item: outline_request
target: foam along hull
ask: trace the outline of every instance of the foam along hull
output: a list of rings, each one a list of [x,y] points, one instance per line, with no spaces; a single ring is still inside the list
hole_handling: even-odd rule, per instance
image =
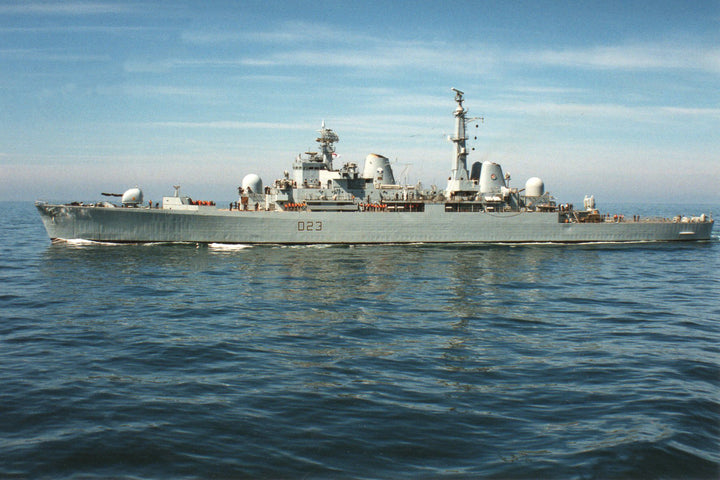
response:
[[[425,212],[353,212],[228,211],[211,208],[200,211],[184,211],[142,208],[111,208],[88,206],[51,205],[38,202],[37,206],[50,239],[79,239],[108,242],[178,242],[262,244],[319,244],[434,243],[630,242],[653,241],[690,241],[710,239],[713,222],[683,222],[661,221],[583,223],[559,223],[557,213],[525,212],[493,213],[444,212],[443,205],[427,205]]]

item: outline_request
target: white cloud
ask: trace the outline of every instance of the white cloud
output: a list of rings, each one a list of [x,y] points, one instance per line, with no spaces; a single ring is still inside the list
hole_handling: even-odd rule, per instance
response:
[[[269,32],[229,31],[186,31],[181,34],[181,39],[186,43],[198,45],[221,44],[244,42],[280,43],[287,44],[307,40],[307,35],[294,32],[283,31]]]
[[[213,98],[222,94],[206,87],[194,87],[170,85],[120,85],[118,86],[112,86],[98,87],[96,91],[100,94],[114,96],[120,94],[135,97],[159,97],[163,96],[180,97],[208,97]]]
[[[112,58],[108,55],[82,54],[75,54],[67,52],[48,49],[0,49],[0,58],[4,58],[12,60],[33,61],[62,62],[107,62]]]
[[[279,129],[277,130],[301,129],[306,127],[295,124],[266,122],[251,122],[229,121],[188,122],[169,121],[167,122],[154,122],[141,124],[141,125],[151,127],[187,128],[196,129],[228,129],[237,130],[260,129]]]
[[[533,51],[510,49],[495,45],[468,45],[460,49],[474,52],[459,62],[454,53],[459,46],[445,42],[379,39],[346,33],[330,44],[306,39],[305,34],[264,32],[244,33],[225,32],[201,34],[185,32],[182,37],[197,43],[208,42],[240,42],[246,46],[256,43],[271,43],[273,47],[242,48],[257,53],[240,57],[182,58],[126,62],[125,71],[150,72],[165,71],[176,68],[245,67],[303,67],[385,71],[395,69],[411,69],[459,74],[486,75],[508,66],[525,66],[609,70],[670,70],[703,71],[715,74],[720,73],[720,48],[697,45],[690,43],[669,45],[664,43],[622,44],[582,48],[544,49]]]
[[[659,107],[660,113],[668,113],[673,115],[696,116],[703,116],[720,117],[720,108],[694,108],[672,107]]]
[[[44,26],[22,27],[0,27],[0,33],[5,34],[20,34],[55,33],[65,35],[71,33],[86,34],[90,33],[111,34],[125,35],[130,34],[136,34],[139,32],[152,32],[165,30],[167,28],[161,27],[131,26],[108,26],[104,25],[100,26],[86,25],[46,25]]]
[[[198,30],[183,31],[180,38],[187,43],[200,45],[213,44],[223,44],[243,42],[253,42],[267,44],[292,45],[315,43],[326,45],[355,44],[376,40],[365,34],[360,34],[347,30],[340,30],[333,26],[325,24],[301,21],[284,21],[266,30],[254,30],[242,29],[218,31]]]
[[[670,45],[662,43],[653,44],[633,44],[560,49],[556,50],[541,50],[524,53],[519,52],[510,57],[516,62],[533,65],[616,70],[677,69],[688,70],[703,70],[715,73],[720,73],[720,48],[708,48],[697,45]]]
[[[338,29],[334,26],[318,23],[293,21],[282,23],[266,30],[222,31],[186,31],[181,34],[184,41],[195,44],[208,44],[257,43],[263,45],[262,52],[269,46],[273,48],[257,57],[243,58],[244,62],[255,65],[284,65],[329,66],[356,68],[391,68],[419,66],[429,70],[457,71],[466,68],[488,68],[504,64],[512,64],[614,70],[665,69],[698,70],[720,73],[720,48],[686,38],[680,40],[639,43],[627,42],[578,48],[572,47],[553,49],[519,50],[498,45],[473,43],[465,45],[440,41],[415,41],[380,38],[364,33]],[[455,53],[458,49],[472,53],[458,62]]]
[[[508,91],[523,94],[574,94],[587,92],[587,89],[581,88],[548,86],[544,85],[521,85],[519,86],[511,86],[507,88]]]
[[[130,59],[124,62],[123,69],[129,73],[165,73],[179,69],[190,69],[235,68],[242,71],[254,68],[263,69],[261,74],[266,76],[279,69],[292,68],[333,69],[333,73],[363,72],[362,74],[380,74],[395,70],[408,70],[449,73],[460,75],[471,71],[476,75],[488,75],[496,64],[494,56],[488,52],[476,55],[469,61],[458,63],[452,56],[448,47],[442,44],[427,44],[415,42],[379,43],[329,50],[313,48],[286,48],[239,57],[212,58],[202,57],[143,59]]]
[[[688,108],[664,106],[631,106],[619,104],[564,103],[542,102],[530,103],[532,102],[511,102],[485,104],[490,108],[497,111],[512,113],[518,113],[530,115],[585,116],[642,120],[652,120],[669,115],[667,114],[700,117],[720,117],[720,108]]]
[[[21,2],[14,5],[0,5],[0,14],[41,15],[60,15],[69,16],[90,15],[109,14],[126,13],[137,9],[129,5],[115,2],[102,3],[102,2],[91,3],[85,2]]]

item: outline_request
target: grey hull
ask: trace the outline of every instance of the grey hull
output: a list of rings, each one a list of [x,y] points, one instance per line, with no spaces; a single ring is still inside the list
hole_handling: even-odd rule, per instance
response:
[[[691,222],[656,221],[581,223],[560,223],[558,213],[526,212],[493,213],[485,212],[445,212],[443,205],[428,204],[424,212],[357,212],[231,211],[209,208],[198,211],[181,211],[141,208],[112,208],[88,206],[50,205],[38,202],[37,206],[50,239],[81,239],[106,242],[180,242],[258,244],[361,244],[384,243],[494,243],[557,242],[562,243],[591,242],[688,241],[711,239],[712,220]]]

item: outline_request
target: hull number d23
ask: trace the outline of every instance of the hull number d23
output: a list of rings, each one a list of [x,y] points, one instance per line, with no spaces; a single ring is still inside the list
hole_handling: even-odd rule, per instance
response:
[[[297,231],[302,232],[311,232],[315,231],[317,232],[322,231],[323,227],[323,221],[297,221]]]

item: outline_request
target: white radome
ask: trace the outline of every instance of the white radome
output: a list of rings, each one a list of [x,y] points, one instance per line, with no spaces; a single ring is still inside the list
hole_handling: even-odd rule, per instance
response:
[[[263,193],[263,186],[261,178],[256,174],[247,174],[242,180],[241,186],[247,193],[249,188],[253,193]]]
[[[543,180],[537,177],[531,177],[526,181],[525,188],[525,195],[531,197],[538,197],[544,195],[544,184]]]
[[[143,203],[143,193],[141,189],[137,187],[128,189],[122,196],[121,201],[122,205],[138,205]]]

